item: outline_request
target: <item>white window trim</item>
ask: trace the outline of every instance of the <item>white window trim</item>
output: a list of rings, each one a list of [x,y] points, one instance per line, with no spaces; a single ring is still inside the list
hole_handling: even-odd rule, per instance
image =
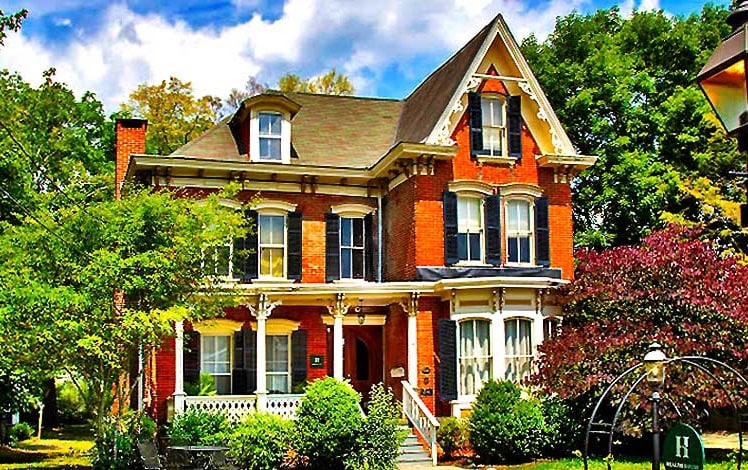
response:
[[[234,356],[233,352],[234,346],[233,332],[228,332],[225,330],[218,331],[212,330],[199,330],[194,325],[193,328],[200,333],[200,374],[205,373],[214,377],[214,382],[216,376],[229,376],[229,394],[230,396],[233,389],[233,376],[232,372],[234,363]],[[227,337],[228,339],[229,373],[213,373],[205,372],[203,359],[204,347],[204,341],[208,338],[214,338],[217,337]],[[205,333],[201,332],[203,331],[208,331]]]
[[[261,200],[261,201],[251,204],[250,208],[258,212],[258,214],[265,215],[287,215],[287,213],[296,211],[297,204],[290,203],[285,201],[273,200]]]
[[[361,204],[341,204],[339,205],[331,206],[331,213],[336,214],[341,217],[350,218],[363,218],[368,215],[372,213],[376,210],[375,208],[367,205]]]
[[[502,198],[504,235],[503,240],[506,254],[505,263],[506,266],[536,266],[535,255],[535,207],[534,198],[522,195],[518,195],[504,198]],[[528,262],[513,262],[509,260],[509,241],[510,235],[520,235],[521,232],[509,232],[508,228],[509,214],[509,201],[521,201],[529,203],[529,223],[530,229],[527,233],[529,240],[530,256]]]
[[[493,379],[494,362],[498,359],[494,342],[492,324],[493,316],[488,314],[481,314],[477,315],[473,314],[453,315],[451,318],[457,322],[456,335],[456,353],[457,359],[456,363],[458,384],[457,391],[458,398],[455,402],[459,403],[472,402],[476,399],[477,394],[466,394],[462,393],[462,377],[460,347],[461,330],[462,324],[471,321],[484,321],[488,323],[489,329],[489,378]]]
[[[502,102],[502,126],[488,125],[482,121],[482,133],[484,128],[498,129],[500,130],[501,142],[501,147],[500,152],[496,153],[493,149],[486,148],[485,133],[483,139],[484,147],[482,151],[482,155],[489,158],[505,157],[508,156],[508,144],[507,101],[506,96],[498,93],[481,93],[481,113],[483,113],[483,100],[493,100]]]
[[[486,266],[485,258],[486,254],[486,245],[485,234],[486,230],[485,223],[485,201],[482,194],[476,194],[472,192],[461,192],[456,194],[458,199],[457,205],[458,209],[457,214],[458,235],[464,233],[459,231],[460,222],[459,205],[459,198],[470,199],[477,199],[479,202],[480,232],[480,245],[481,253],[480,260],[460,260],[454,265],[459,266]]]
[[[338,235],[338,246],[339,268],[339,274],[340,280],[349,282],[364,281],[366,278],[366,239],[367,235],[366,230],[366,224],[362,222],[362,247],[347,246],[345,248],[351,249],[351,277],[343,277],[343,259],[342,252],[344,248],[342,237],[342,219],[363,219],[363,217],[358,217],[340,216]],[[354,250],[362,252],[363,260],[362,258],[363,268],[362,277],[359,278],[353,277],[353,254]],[[353,232],[351,232],[352,240],[353,238]]]
[[[285,374],[281,372],[271,372],[267,366],[267,352],[266,355],[266,381],[267,383],[270,376],[286,376],[287,389],[284,393],[290,393],[292,388],[292,348],[291,331],[283,333],[283,332],[274,331],[266,333],[266,338],[275,336],[280,337],[287,337],[287,359],[286,363],[287,369]]]
[[[270,107],[264,107],[256,109],[252,109],[250,115],[250,162],[276,163],[290,164],[291,132],[290,113],[282,109]],[[260,159],[259,113],[272,113],[281,114],[281,160]]]
[[[288,222],[287,213],[278,214],[272,213],[264,213],[258,213],[258,221],[257,225],[258,237],[257,249],[258,277],[259,280],[287,280],[288,258]],[[261,241],[261,236],[260,232],[261,228],[260,218],[264,216],[269,217],[283,217],[283,244],[274,243],[272,244],[263,244]],[[269,275],[263,275],[262,270],[261,257],[263,248],[273,249],[274,248],[283,248],[283,272],[281,277]]]
[[[541,197],[543,193],[540,187],[532,184],[522,183],[509,183],[507,184],[499,185],[499,194],[504,198],[524,197],[528,198],[534,198]]]
[[[529,321],[530,343],[530,355],[516,355],[510,356],[504,347],[504,356],[502,359],[504,362],[502,368],[504,375],[501,380],[506,380],[506,363],[509,358],[518,358],[529,357],[533,365],[537,357],[536,353],[538,344],[542,343],[542,338],[538,341],[536,329],[536,323],[539,319],[534,316],[519,314],[514,312],[503,315],[502,316],[501,320],[504,326],[504,336],[501,340],[506,344],[506,323],[510,321]]]

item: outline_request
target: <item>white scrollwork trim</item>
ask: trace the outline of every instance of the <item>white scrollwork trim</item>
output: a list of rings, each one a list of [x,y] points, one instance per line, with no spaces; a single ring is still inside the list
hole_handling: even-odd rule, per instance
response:
[[[474,77],[471,77],[466,85],[465,89],[463,93],[470,91],[474,91],[478,86],[481,82],[483,80],[479,77],[472,76]]]
[[[531,87],[528,82],[519,81],[517,83],[519,87],[523,92],[527,94],[529,98],[537,103],[538,103],[538,101],[537,97],[533,91]]]

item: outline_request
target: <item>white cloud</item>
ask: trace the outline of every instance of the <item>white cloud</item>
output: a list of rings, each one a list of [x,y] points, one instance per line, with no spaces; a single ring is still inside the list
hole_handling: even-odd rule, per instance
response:
[[[278,19],[269,20],[256,13],[245,21],[231,26],[196,28],[182,21],[151,14],[138,14],[122,4],[110,5],[104,10],[98,31],[71,36],[67,44],[53,45],[22,33],[10,35],[0,53],[0,66],[18,70],[28,80],[39,80],[44,69],[55,65],[58,79],[67,83],[77,92],[93,90],[111,112],[141,82],[155,83],[173,76],[192,82],[196,93],[225,97],[231,88],[243,86],[249,75],[256,75],[263,82],[274,83],[279,76],[289,71],[306,75],[318,74],[334,66],[350,76],[360,94],[375,94],[382,69],[393,66],[406,72],[414,60],[440,62],[460,47],[497,13],[501,11],[518,41],[532,32],[542,40],[553,28],[556,17],[586,4],[587,0],[549,0],[541,5],[515,0],[435,0],[419,2],[403,2],[399,0],[287,0]],[[248,8],[256,4],[258,0],[233,0],[237,7]],[[658,0],[641,0],[652,4]]]

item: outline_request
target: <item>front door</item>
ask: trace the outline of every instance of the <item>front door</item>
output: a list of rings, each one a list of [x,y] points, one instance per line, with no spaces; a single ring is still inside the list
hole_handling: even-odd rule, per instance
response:
[[[344,374],[355,390],[361,393],[364,403],[368,402],[370,389],[374,384],[382,382],[383,374],[382,326],[344,326]]]

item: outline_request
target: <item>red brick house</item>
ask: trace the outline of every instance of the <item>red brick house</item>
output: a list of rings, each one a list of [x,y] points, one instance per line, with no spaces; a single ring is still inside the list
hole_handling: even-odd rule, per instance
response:
[[[146,393],[156,414],[163,417],[170,401],[178,412],[190,406],[219,407],[237,415],[255,408],[292,413],[302,383],[327,375],[347,379],[365,396],[373,383],[384,381],[411,407],[423,402],[420,412],[437,416],[459,415],[469,408],[482,384],[490,378],[520,379],[528,373],[538,344],[553,331],[559,309],[554,303],[554,289],[571,279],[573,266],[570,179],[596,161],[594,157],[577,155],[501,16],[497,17],[402,100],[271,92],[248,98],[233,116],[169,155],[144,155],[145,121],[124,119],[117,123],[117,187],[134,180],[157,187],[189,188],[197,192],[218,190],[230,181],[240,183],[244,212],[256,226],[255,236],[227,243],[210,270],[238,286],[248,300],[216,320],[194,325],[177,325],[177,335],[148,361]],[[199,372],[213,375],[219,395],[212,397],[185,396],[183,383],[197,380]],[[234,256],[241,249],[250,255]]]

